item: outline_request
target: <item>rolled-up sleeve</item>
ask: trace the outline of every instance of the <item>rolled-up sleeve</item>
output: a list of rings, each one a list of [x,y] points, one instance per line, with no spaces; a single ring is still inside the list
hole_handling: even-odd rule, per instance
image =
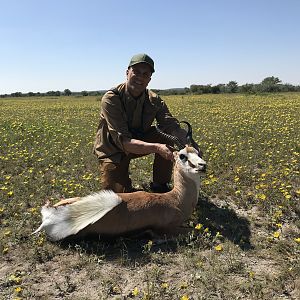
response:
[[[101,105],[101,111],[107,125],[109,133],[113,141],[116,146],[124,151],[123,145],[123,141],[124,137],[131,138],[132,136],[128,128],[128,126],[126,114],[122,106],[121,100],[119,96],[113,94],[107,93],[105,97],[102,98]]]

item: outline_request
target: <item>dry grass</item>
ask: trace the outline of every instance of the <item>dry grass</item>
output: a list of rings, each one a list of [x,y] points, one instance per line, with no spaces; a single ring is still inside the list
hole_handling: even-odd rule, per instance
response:
[[[164,97],[173,114],[181,120],[188,120],[193,124],[195,138],[204,150],[204,157],[208,164],[208,173],[203,182],[198,206],[190,221],[190,226],[194,227],[194,233],[160,244],[146,238],[119,238],[113,241],[97,240],[88,240],[57,243],[49,243],[44,235],[34,236],[29,235],[40,223],[39,210],[47,198],[55,202],[58,198],[84,195],[99,189],[99,183],[96,158],[91,154],[99,111],[99,99],[91,97],[78,98],[66,97],[54,98],[0,99],[0,127],[0,227],[0,295],[1,299],[235,299],[300,299],[299,266],[300,225],[299,218],[299,137],[300,93],[264,95],[228,95],[172,96]],[[151,179],[151,156],[134,161],[131,168],[132,177],[136,185]]]

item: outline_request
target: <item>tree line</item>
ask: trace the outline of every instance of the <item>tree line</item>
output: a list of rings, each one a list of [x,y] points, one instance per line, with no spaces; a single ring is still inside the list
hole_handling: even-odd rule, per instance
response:
[[[261,83],[257,84],[248,84],[240,85],[235,81],[230,81],[226,84],[210,85],[212,84],[203,85],[199,85],[193,84],[189,87],[159,90],[160,89],[152,89],[161,95],[174,95],[197,94],[202,94],[237,93],[245,93],[252,94],[263,93],[286,92],[300,92],[300,85],[296,86],[286,83],[284,85],[278,77],[270,76],[263,79]],[[38,93],[31,92],[25,93],[17,92],[9,94],[4,94],[0,95],[1,98],[8,97],[24,97],[41,96],[39,97],[48,96],[53,96],[57,97],[62,96],[100,96],[104,94],[106,90],[98,91],[90,91],[72,92],[68,89],[65,89],[63,92],[59,91],[49,91],[45,93],[36,92]]]
[[[212,84],[204,85],[198,85],[194,84],[187,88],[178,89],[158,90],[154,90],[162,95],[163,94],[167,95],[182,94],[208,94],[231,93],[245,93],[252,94],[263,93],[286,92],[300,92],[300,85],[296,86],[289,84],[282,84],[280,78],[272,76],[264,78],[261,83],[257,84],[248,84],[240,85],[235,81],[230,81],[226,84],[210,85]]]
[[[72,90],[66,89],[63,91],[49,91],[44,93],[38,92],[34,93],[34,92],[23,93],[21,92],[16,92],[9,94],[4,94],[0,95],[1,98],[10,97],[29,97],[36,96],[40,97],[51,96],[57,97],[62,96],[72,96],[70,95],[77,96],[97,96],[102,95],[106,92],[104,91],[88,91],[74,92],[70,91]]]

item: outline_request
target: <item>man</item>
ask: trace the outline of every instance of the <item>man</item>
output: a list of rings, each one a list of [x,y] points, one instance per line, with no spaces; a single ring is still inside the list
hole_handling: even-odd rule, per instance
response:
[[[130,160],[148,154],[154,153],[155,157],[153,165],[153,182],[150,183],[150,189],[154,192],[165,192],[169,191],[169,183],[171,179],[173,163],[173,154],[165,138],[161,137],[152,125],[153,121],[156,120],[158,126],[162,131],[176,136],[185,144],[186,131],[180,128],[178,120],[173,117],[164,101],[156,94],[147,88],[152,75],[155,71],[154,66],[154,62],[151,57],[146,54],[137,54],[132,57],[126,72],[127,80],[113,89],[108,91],[103,97],[101,101],[101,107],[100,120],[94,146],[94,152],[100,161],[101,183],[103,189],[110,189],[116,192],[129,192],[133,191],[132,184],[128,172]]]

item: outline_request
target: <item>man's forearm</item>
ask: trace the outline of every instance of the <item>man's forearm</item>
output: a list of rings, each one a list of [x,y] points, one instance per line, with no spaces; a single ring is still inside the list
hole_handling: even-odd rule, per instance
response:
[[[164,159],[171,160],[173,161],[174,159],[172,151],[168,148],[168,146],[164,144],[154,143],[150,143],[135,139],[127,139],[123,141],[123,147],[126,152],[135,154],[140,155],[144,155],[153,153],[158,154],[164,158]]]
[[[124,150],[129,153],[138,154],[144,154],[157,153],[158,151],[158,144],[156,143],[150,143],[135,139],[126,139],[123,143]]]

